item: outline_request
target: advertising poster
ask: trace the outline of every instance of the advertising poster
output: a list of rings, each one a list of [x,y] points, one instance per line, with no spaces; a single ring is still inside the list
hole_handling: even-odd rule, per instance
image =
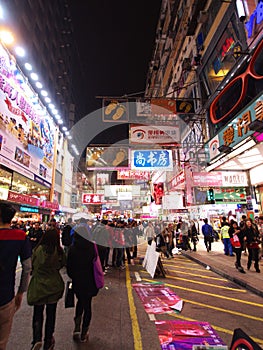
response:
[[[87,147],[86,152],[86,165],[88,169],[92,168],[93,169],[106,169],[113,168],[111,169],[120,168],[124,168],[129,166],[129,147]]]
[[[154,314],[171,313],[175,311],[181,311],[182,305],[182,301],[180,297],[173,292],[170,288],[166,287],[162,284],[146,283],[138,283],[132,285],[142,302],[146,312],[149,313]]]
[[[172,144],[179,145],[181,140],[180,135],[179,127],[173,126],[154,126],[135,124],[130,124],[130,144]]]
[[[103,121],[106,122],[117,122],[115,121],[124,122],[128,122],[129,111],[128,106],[127,100],[123,99],[117,99],[119,100],[113,99],[103,99],[103,109],[102,107],[103,113]]]
[[[192,350],[194,346],[216,346],[227,349],[226,345],[209,323],[205,322],[188,321],[172,320],[167,320],[165,321],[155,321],[156,326],[162,350]]]
[[[43,111],[37,101],[36,96],[30,87],[24,79],[17,68],[15,63],[9,56],[0,44],[0,144],[1,163],[8,166],[12,169],[18,171],[23,174],[31,174],[30,178],[39,177],[50,183],[52,179],[53,156],[54,148],[54,135],[56,128],[52,118]]]

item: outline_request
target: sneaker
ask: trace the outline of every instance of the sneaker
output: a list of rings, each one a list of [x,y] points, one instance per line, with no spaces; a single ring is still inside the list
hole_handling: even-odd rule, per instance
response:
[[[77,342],[81,341],[80,340],[80,332],[73,332],[73,340]]]
[[[35,342],[37,343],[33,344],[31,350],[40,350],[42,346],[42,342]]]
[[[87,334],[81,334],[80,341],[82,343],[84,343],[88,341],[89,339],[89,332],[85,333]]]

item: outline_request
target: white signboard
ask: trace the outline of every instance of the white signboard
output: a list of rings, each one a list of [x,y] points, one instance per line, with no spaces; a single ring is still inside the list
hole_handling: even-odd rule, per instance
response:
[[[244,172],[222,172],[222,186],[225,187],[244,187],[248,186],[247,174]]]
[[[135,144],[169,144],[180,143],[180,138],[179,127],[167,126],[149,126],[137,124],[130,124],[130,143]]]

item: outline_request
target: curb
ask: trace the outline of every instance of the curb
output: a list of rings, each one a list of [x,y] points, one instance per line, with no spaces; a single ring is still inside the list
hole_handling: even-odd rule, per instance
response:
[[[228,274],[211,266],[210,265],[210,270],[227,279],[239,285],[244,288],[261,297],[263,297],[263,291],[260,290],[254,287],[247,283],[242,280]],[[207,264],[194,257],[183,252],[182,251],[182,255],[199,264],[205,267],[207,266]]]

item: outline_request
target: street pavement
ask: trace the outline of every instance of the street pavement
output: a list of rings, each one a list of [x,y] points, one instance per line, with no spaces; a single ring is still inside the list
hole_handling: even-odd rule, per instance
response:
[[[77,344],[72,341],[73,320],[74,316],[74,309],[64,309],[64,299],[61,299],[58,304],[55,334],[56,343],[55,350],[67,350],[84,349],[95,350],[99,349],[116,350],[131,350],[135,349],[154,350],[160,349],[160,343],[157,334],[154,322],[150,322],[142,304],[133,291],[132,286],[136,272],[140,273],[142,269],[141,263],[145,255],[147,243],[138,246],[138,257],[132,265],[126,265],[126,270],[121,270],[112,268],[105,276],[105,286],[94,299],[93,306],[93,315],[90,330],[90,341],[86,344]],[[253,292],[262,297],[263,295],[263,260],[260,261],[260,265],[261,273],[256,273],[252,265],[250,272],[246,270],[247,260],[247,256],[242,254],[242,264],[246,272],[244,275],[238,272],[235,267],[235,257],[225,256],[223,250],[223,245],[221,241],[212,243],[212,252],[207,252],[202,238],[201,237],[197,247],[197,252],[184,251],[179,254],[181,254],[226,278]],[[12,331],[8,345],[6,350],[29,350],[32,337],[32,314],[33,308],[27,305],[26,295],[23,300],[22,308],[15,315]],[[65,269],[61,272],[65,281],[68,279]],[[19,280],[19,276],[17,276],[17,283]]]
[[[262,297],[263,297],[263,259],[261,259],[259,265],[261,272],[259,273],[256,272],[253,263],[249,271],[247,269],[247,262],[248,256],[243,253],[241,259],[241,264],[244,269],[246,273],[244,274],[239,272],[235,267],[235,256],[226,256],[224,253],[224,249],[223,244],[221,240],[212,243],[212,250],[209,252],[207,252],[202,238],[200,238],[197,248],[197,252],[183,251],[182,253],[183,255],[196,262],[224,277],[236,283],[246,289]]]

